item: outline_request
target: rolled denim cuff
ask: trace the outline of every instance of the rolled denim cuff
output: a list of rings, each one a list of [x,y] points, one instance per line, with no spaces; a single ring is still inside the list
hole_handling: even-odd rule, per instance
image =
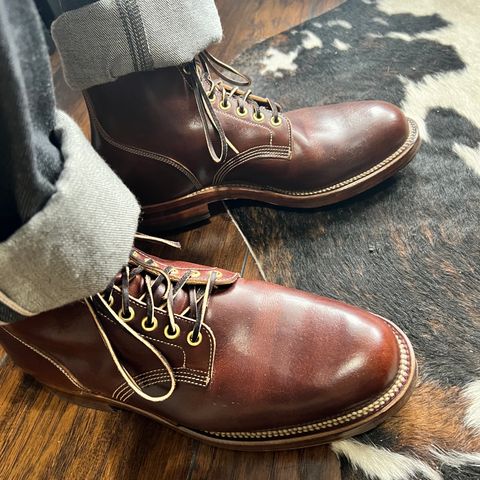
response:
[[[58,112],[55,132],[64,160],[64,168],[55,185],[56,191],[42,209],[0,245],[0,322],[7,323],[53,309],[102,291],[116,274],[128,261],[138,223],[140,208],[134,196],[95,151],[73,120],[62,112]]]
[[[110,82],[121,76],[135,72],[170,66],[177,66],[192,60],[195,55],[206,48],[213,42],[220,41],[222,34],[222,28],[214,0],[100,0],[89,5],[61,14],[52,25],[52,35],[60,55],[66,80],[71,88],[81,90],[92,86]]]

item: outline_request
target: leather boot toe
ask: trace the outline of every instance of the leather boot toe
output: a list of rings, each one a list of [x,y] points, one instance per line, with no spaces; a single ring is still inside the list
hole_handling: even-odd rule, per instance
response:
[[[330,187],[380,168],[408,142],[408,138],[411,133],[411,123],[399,108],[387,102],[375,101],[360,101],[295,110],[286,114],[296,127],[293,131],[295,156],[302,159],[297,175],[302,171],[305,182],[302,186],[302,190],[309,190]]]
[[[201,420],[209,424],[208,429],[221,433],[227,423],[231,425],[230,436],[243,435],[254,438],[254,433],[282,437],[281,431],[291,431],[297,428],[305,432],[315,424],[347,418],[367,418],[366,412],[380,411],[380,402],[387,404],[387,397],[393,398],[403,389],[414,369],[414,361],[408,341],[400,330],[387,320],[361,309],[337,301],[276,285],[239,279],[226,293],[217,295],[212,299],[210,325],[217,335],[230,340],[217,345],[216,357],[219,367],[216,371],[211,393],[212,397],[222,403],[223,409],[208,412],[208,403]],[[232,303],[242,306],[241,321],[237,321],[237,312],[231,308]]]
[[[194,438],[222,447],[249,450],[273,450],[297,448],[329,442],[369,430],[398,410],[412,392],[416,371],[414,352],[405,334],[390,322],[369,312],[329,299],[268,283],[241,279],[235,272],[183,262],[163,260],[134,249],[129,263],[103,292],[70,305],[0,328],[0,340],[14,362],[49,387],[79,402],[102,406],[109,405],[137,412]]]

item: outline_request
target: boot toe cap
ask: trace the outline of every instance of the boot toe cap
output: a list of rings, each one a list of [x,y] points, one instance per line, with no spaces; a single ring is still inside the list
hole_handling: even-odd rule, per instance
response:
[[[408,139],[410,129],[408,120],[402,111],[394,105],[383,101],[364,101],[353,103],[351,117],[344,119],[346,140],[345,148],[339,152],[337,163],[342,181],[366,172],[395,155]]]
[[[401,386],[395,391],[399,378],[408,374],[411,363],[408,359],[408,341],[403,333],[391,323],[367,311],[329,299],[277,286],[270,286],[268,293],[250,290],[248,305],[242,315],[243,322],[236,323],[229,335],[234,340],[223,348],[217,344],[217,361],[224,366],[234,360],[235,368],[222,368],[217,371],[213,389],[217,398],[228,399],[228,404],[236,405],[236,417],[229,416],[230,427],[234,430],[282,429],[291,426],[309,424],[359,411],[373,410],[387,396],[389,401],[402,390]],[[240,293],[250,282],[239,281],[234,290]],[[224,322],[227,315],[221,315]]]
[[[380,101],[367,101],[359,103],[359,115],[364,118],[364,123],[359,125],[359,135],[365,138],[365,148],[359,150],[359,160],[364,160],[368,163],[364,166],[381,161],[397,151],[406,141],[409,135],[409,124],[405,115],[399,108],[392,104]]]
[[[394,105],[383,101],[361,101],[333,105],[329,105],[294,111],[289,113],[290,121],[297,127],[293,132],[296,157],[302,159],[302,170],[305,174],[308,188],[328,187],[353,178],[370,170],[395,155],[408,140],[410,133],[409,121],[402,111]]]
[[[309,343],[304,346],[306,355],[303,359],[303,373],[298,376],[296,389],[300,392],[304,392],[302,396],[305,402],[303,407],[312,419],[317,415],[323,418],[333,417],[368,406],[388,394],[398,380],[404,366],[406,340],[404,334],[390,322],[363,310],[326,299],[322,300],[323,304],[319,310],[317,333],[311,332]],[[302,373],[302,366],[298,364],[298,371]]]

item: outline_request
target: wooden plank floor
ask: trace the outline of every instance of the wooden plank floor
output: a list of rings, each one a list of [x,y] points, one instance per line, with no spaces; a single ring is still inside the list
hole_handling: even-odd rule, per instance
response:
[[[340,467],[337,459],[326,446],[290,452],[268,453],[251,453],[233,452],[212,448],[186,438],[146,419],[130,413],[97,411],[72,404],[46,390],[15,367],[0,348],[0,382],[2,389],[0,400],[0,480],[44,479],[49,480],[101,479],[230,480],[336,480],[340,479]],[[301,1],[269,0],[216,0],[224,28],[224,41],[210,50],[228,62],[244,49],[255,43],[324,12],[339,4],[342,0],[305,0]],[[157,249],[156,253],[167,258],[178,258],[239,271],[247,278],[262,278],[259,270],[225,208],[220,205],[210,222],[188,231],[172,233],[169,237],[180,241],[183,247],[182,251]],[[51,60],[59,106],[68,112],[80,124],[87,135],[89,128],[85,107],[80,94],[69,90],[63,80],[58,58],[55,54]]]

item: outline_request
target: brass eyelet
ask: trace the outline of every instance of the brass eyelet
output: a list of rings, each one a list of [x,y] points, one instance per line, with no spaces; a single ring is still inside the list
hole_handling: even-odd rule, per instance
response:
[[[191,273],[191,277],[193,278],[197,278],[201,276],[201,272],[197,270],[193,270],[189,273]]]
[[[230,109],[231,105],[231,104],[228,100],[224,103],[223,101],[219,102],[219,108],[223,110],[227,110]]]
[[[216,97],[215,93],[210,94],[212,95],[208,95],[208,98],[211,103],[214,103],[216,99]]]
[[[216,273],[216,279],[220,279],[223,275],[223,273],[217,270],[213,271]]]
[[[265,117],[263,113],[261,112],[260,111],[258,116],[257,113],[255,113],[252,115],[252,119],[256,122],[259,123],[263,122],[263,121]]]
[[[110,307],[112,307],[114,303],[114,298],[112,294],[110,294],[108,298],[104,298],[106,297],[102,294],[102,296],[105,301],[108,305]]]
[[[179,269],[173,268],[172,269],[168,271],[169,275],[178,275],[179,271],[177,270]]]
[[[124,317],[122,308],[119,310],[118,315],[124,322],[128,322],[132,320],[135,316],[135,312],[133,308],[130,305],[129,307],[129,315],[128,317]]]
[[[175,330],[176,331],[172,334],[170,334],[169,331],[170,325],[167,325],[164,330],[164,333],[165,337],[172,340],[178,338],[178,337],[180,334],[180,328],[176,323],[174,328]]]
[[[198,333],[198,337],[196,341],[193,341],[193,331],[190,331],[187,336],[187,342],[189,345],[194,347],[199,345],[202,341],[202,333],[200,332]]]
[[[270,120],[271,125],[275,127],[276,127],[280,126],[283,122],[282,118],[279,115],[277,120],[274,119],[276,118],[272,116]]]
[[[155,330],[158,326],[158,321],[155,316],[152,320],[152,325],[149,326],[148,323],[150,319],[148,317],[144,317],[142,320],[141,325],[143,330],[149,332]]]
[[[237,107],[236,112],[239,117],[245,117],[248,113],[248,109],[245,108],[245,106],[242,110],[240,107]]]

